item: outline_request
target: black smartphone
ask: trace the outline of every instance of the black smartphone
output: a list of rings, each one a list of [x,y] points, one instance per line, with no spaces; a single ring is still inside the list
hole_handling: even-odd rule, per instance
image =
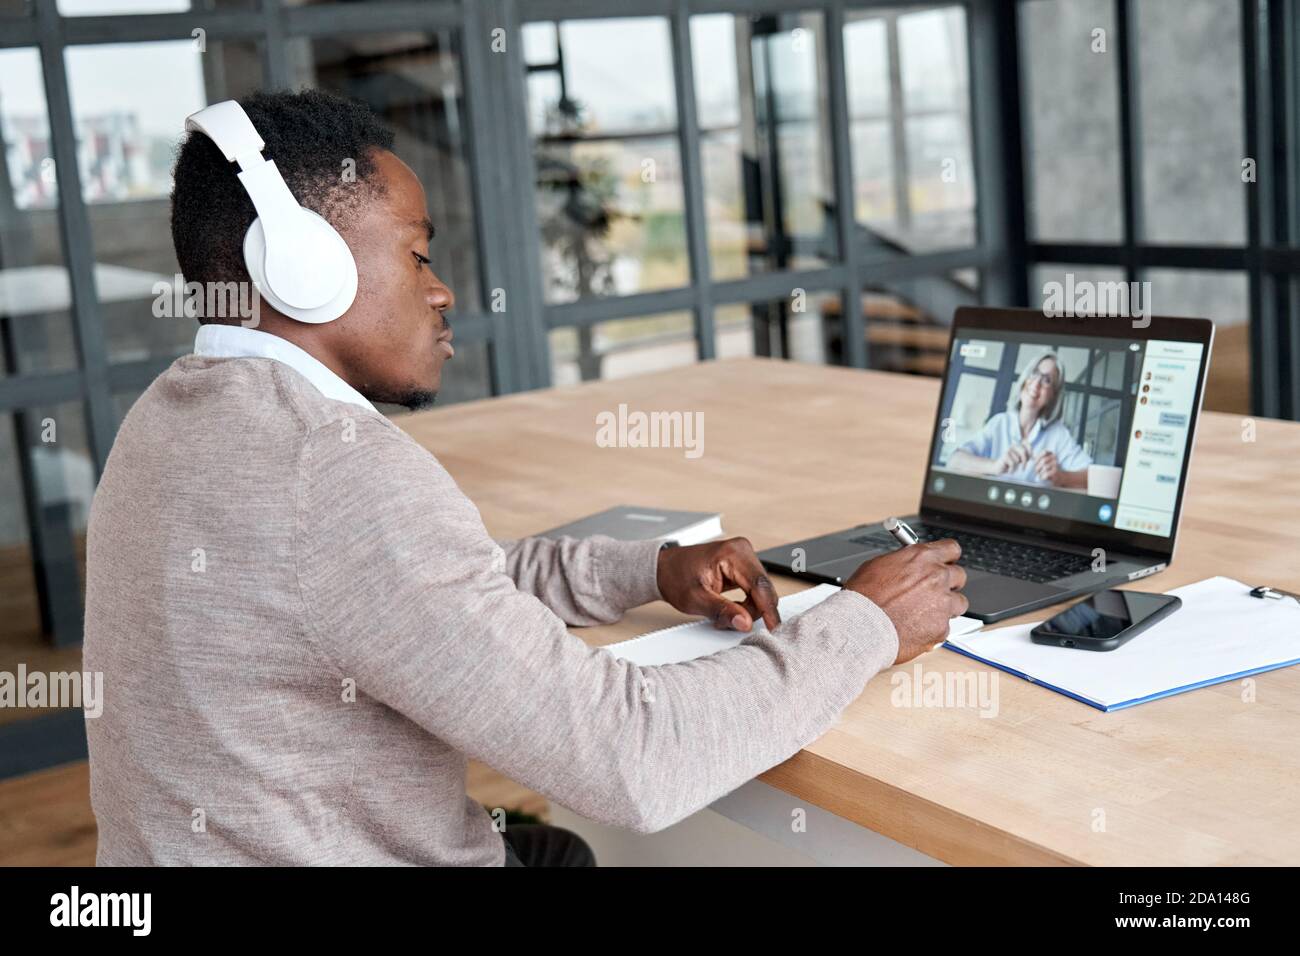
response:
[[[1098,651],[1108,651],[1119,647],[1181,606],[1181,601],[1177,596],[1120,590],[1108,590],[1100,592],[1044,621],[1031,630],[1031,639],[1036,643]]]

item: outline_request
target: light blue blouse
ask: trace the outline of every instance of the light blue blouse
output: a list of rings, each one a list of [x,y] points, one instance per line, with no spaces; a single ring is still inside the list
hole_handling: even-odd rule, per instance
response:
[[[1091,458],[1074,439],[1065,425],[1059,420],[1045,427],[1039,419],[1024,440],[1031,450],[1031,459],[1020,467],[996,477],[1034,484],[1047,484],[1035,475],[1032,457],[1043,451],[1054,452],[1061,470],[1076,471],[1085,468],[1093,463]],[[982,458],[998,459],[1014,444],[1021,441],[1019,414],[1014,411],[1004,411],[991,417],[978,435],[958,448]]]

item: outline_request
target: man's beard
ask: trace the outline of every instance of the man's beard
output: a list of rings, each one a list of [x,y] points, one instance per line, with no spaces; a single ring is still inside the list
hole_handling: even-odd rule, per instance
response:
[[[415,389],[406,393],[395,402],[410,411],[417,411],[429,408],[435,404],[437,396],[437,390]]]
[[[375,404],[387,404],[405,407],[409,411],[417,411],[432,407],[435,403],[437,396],[437,390],[414,388],[402,391],[382,392],[364,389],[362,393],[365,398]]]

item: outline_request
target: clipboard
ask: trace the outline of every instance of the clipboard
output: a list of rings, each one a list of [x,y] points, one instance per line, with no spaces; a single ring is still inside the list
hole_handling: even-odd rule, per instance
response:
[[[1000,628],[966,636],[951,637],[943,646],[963,655],[1103,711],[1114,711],[1300,663],[1300,603],[1256,599],[1247,585],[1226,577],[1214,577],[1167,592],[1179,596],[1184,604],[1178,611],[1112,652],[1099,652],[1034,644],[1028,635],[1035,623]]]

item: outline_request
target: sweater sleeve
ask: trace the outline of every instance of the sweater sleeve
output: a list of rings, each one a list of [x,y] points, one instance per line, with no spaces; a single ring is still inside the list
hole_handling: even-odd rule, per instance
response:
[[[624,611],[660,598],[657,582],[658,556],[662,542],[650,541],[622,542],[603,535],[581,539],[567,537],[557,540],[535,537],[499,542],[505,553],[506,572],[518,589],[536,597],[568,625],[582,626],[613,622],[619,619]]]
[[[386,422],[363,422],[353,442],[341,442],[335,429],[315,431],[303,444],[295,553],[307,632],[325,658],[364,693],[399,712],[451,746],[590,819],[647,833],[668,827],[790,756],[826,731],[872,676],[895,659],[898,638],[888,617],[867,598],[846,590],[770,633],[760,631],[738,646],[697,661],[643,668],[579,641],[539,599],[516,588],[475,508],[431,455]]]

